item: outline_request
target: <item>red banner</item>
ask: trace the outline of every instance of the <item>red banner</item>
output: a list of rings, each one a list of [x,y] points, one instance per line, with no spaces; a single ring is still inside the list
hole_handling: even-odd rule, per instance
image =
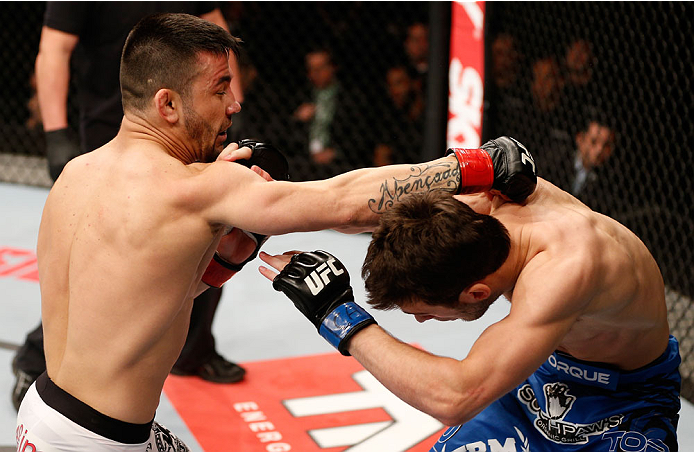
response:
[[[476,148],[481,144],[482,120],[482,113],[484,94],[484,24],[485,2],[452,2],[451,40],[450,47],[448,121],[447,143],[448,147]]]

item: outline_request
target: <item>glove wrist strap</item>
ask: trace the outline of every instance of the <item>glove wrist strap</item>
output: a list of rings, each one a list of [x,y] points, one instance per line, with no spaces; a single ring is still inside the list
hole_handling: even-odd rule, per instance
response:
[[[494,181],[494,170],[492,160],[490,154],[482,149],[472,149],[452,148],[447,151],[446,155],[454,153],[459,163],[460,169],[460,186],[458,194],[466,194],[483,192],[491,189]]]
[[[369,325],[377,323],[373,317],[360,306],[354,302],[347,302],[338,306],[325,316],[320,325],[318,330],[320,335],[345,356],[350,356],[347,347],[349,340],[356,332]]]
[[[202,277],[202,282],[212,287],[219,288],[236,273],[241,270],[243,265],[235,264],[229,262],[225,260],[215,252],[213,259],[210,262]]]

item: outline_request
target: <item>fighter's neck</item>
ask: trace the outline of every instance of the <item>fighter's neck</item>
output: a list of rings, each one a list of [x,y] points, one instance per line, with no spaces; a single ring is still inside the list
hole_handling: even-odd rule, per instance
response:
[[[152,144],[173,157],[185,164],[189,164],[199,160],[194,149],[180,136],[173,127],[162,127],[145,118],[138,116],[126,114],[123,119],[118,135],[125,142],[136,142]]]
[[[501,266],[501,267],[494,272],[483,279],[483,282],[489,285],[493,292],[506,295],[505,296],[510,300],[518,278],[526,263],[527,250],[523,245],[511,235],[511,245],[508,257]]]

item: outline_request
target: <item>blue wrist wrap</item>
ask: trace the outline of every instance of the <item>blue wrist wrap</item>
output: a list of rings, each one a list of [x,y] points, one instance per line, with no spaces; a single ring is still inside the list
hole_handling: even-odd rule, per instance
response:
[[[346,345],[347,341],[352,335],[366,326],[376,322],[373,317],[360,306],[354,302],[347,302],[338,306],[327,315],[323,320],[319,328],[319,334],[324,338],[344,355],[348,356],[350,355],[346,348],[341,346],[344,340],[344,345]]]

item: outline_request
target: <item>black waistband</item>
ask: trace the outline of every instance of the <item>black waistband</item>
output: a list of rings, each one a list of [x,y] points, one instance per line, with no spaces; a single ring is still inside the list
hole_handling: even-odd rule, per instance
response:
[[[129,444],[141,444],[149,439],[151,428],[153,420],[145,424],[134,424],[115,419],[101,413],[71,395],[56,385],[48,376],[45,371],[36,381],[36,387],[40,396],[45,403],[72,421],[96,434],[120,443]]]

